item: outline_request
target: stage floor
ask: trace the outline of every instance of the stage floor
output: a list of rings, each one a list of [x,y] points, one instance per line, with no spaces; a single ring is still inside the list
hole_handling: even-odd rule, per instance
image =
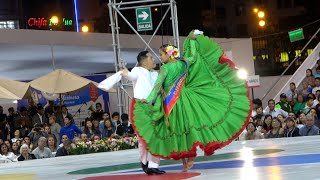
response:
[[[241,179],[248,180],[257,180],[264,179],[281,180],[288,179],[292,180],[305,178],[303,180],[320,179],[318,172],[320,168],[320,136],[315,136],[311,137],[298,137],[292,138],[270,139],[234,142],[225,148],[216,152],[214,156],[204,157],[202,152],[199,150],[194,167],[187,173],[180,173],[181,169],[181,161],[161,161],[161,169],[167,171],[166,175],[151,176],[145,175],[141,170],[138,158],[138,153],[137,149],[114,152],[101,153],[45,159],[6,164],[0,164],[0,180],[22,179],[24,180],[33,179],[84,179],[88,180],[97,179],[109,179],[113,180],[130,179],[150,179],[154,180],[163,179],[177,180],[182,179],[193,179],[198,180],[202,179],[227,180]]]

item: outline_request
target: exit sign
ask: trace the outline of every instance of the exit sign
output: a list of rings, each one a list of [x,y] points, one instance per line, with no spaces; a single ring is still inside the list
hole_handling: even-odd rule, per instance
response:
[[[298,41],[304,39],[303,29],[301,28],[293,31],[288,32],[290,40],[290,42],[293,42]]]
[[[137,30],[140,31],[144,31],[151,30],[153,29],[152,18],[151,11],[150,7],[145,7],[141,8],[137,8],[135,9],[136,13]]]

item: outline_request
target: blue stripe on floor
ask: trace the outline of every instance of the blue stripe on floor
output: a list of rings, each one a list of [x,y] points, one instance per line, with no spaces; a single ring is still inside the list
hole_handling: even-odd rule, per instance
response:
[[[279,156],[277,157],[268,157],[262,158],[248,159],[248,164],[253,166],[254,167],[272,166],[291,165],[305,164],[316,163],[320,163],[320,154],[305,154],[303,155]],[[228,160],[230,161],[209,162],[195,163],[192,169],[194,170],[207,169],[213,169],[234,168],[241,168],[245,166],[246,161],[242,160]],[[159,169],[168,171],[173,170],[181,170],[183,166],[179,165],[167,167],[161,167],[161,164]],[[142,170],[135,170],[131,171],[122,172],[120,173],[141,172],[142,172]]]

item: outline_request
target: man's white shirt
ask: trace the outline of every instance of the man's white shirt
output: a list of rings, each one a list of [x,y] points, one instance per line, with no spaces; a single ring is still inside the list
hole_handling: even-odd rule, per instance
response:
[[[158,73],[155,71],[149,71],[146,69],[142,67],[134,67],[128,74],[127,79],[133,82],[133,84],[134,98],[141,99],[146,99],[151,92],[155,84],[155,82],[158,76]]]

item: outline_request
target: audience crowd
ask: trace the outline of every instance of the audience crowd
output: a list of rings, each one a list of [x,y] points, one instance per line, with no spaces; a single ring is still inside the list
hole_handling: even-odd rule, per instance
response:
[[[45,108],[40,104],[35,104],[30,100],[28,108],[24,107],[19,108],[19,112],[15,112],[13,107],[8,108],[8,115],[3,113],[3,107],[0,106],[0,163],[12,162],[55,157],[70,155],[70,148],[74,147],[73,144],[97,142],[101,140],[105,140],[109,138],[119,139],[127,137],[134,137],[135,135],[131,123],[130,125],[128,114],[123,114],[120,116],[119,112],[114,112],[111,117],[108,112],[103,111],[100,103],[96,103],[96,110],[92,113],[91,117],[86,118],[81,129],[76,125],[72,116],[65,105],[57,107],[53,102],[49,102],[49,105]]]

